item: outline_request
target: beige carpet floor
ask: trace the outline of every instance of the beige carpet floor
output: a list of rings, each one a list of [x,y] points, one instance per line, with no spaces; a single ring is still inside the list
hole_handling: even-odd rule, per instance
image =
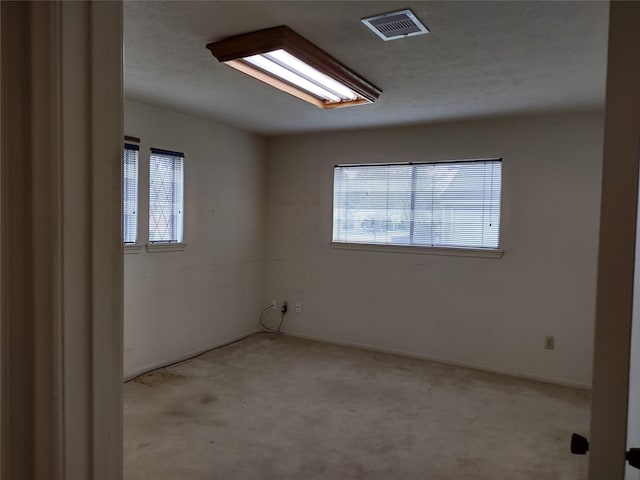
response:
[[[125,384],[125,480],[335,479],[514,480],[586,480],[587,458],[569,455],[569,438],[573,430],[587,435],[590,403],[588,392],[404,357],[320,343],[283,336],[257,334],[242,341],[166,369],[158,370]]]

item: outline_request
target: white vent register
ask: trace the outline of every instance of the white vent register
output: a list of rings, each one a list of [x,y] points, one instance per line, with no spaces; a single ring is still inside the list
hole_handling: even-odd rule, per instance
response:
[[[427,27],[408,9],[397,11],[362,19],[362,22],[378,36],[386,41],[392,40],[429,33]]]

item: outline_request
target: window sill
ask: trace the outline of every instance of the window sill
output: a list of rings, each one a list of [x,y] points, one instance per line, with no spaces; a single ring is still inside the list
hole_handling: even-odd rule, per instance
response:
[[[135,244],[124,244],[124,253],[125,255],[132,254],[139,254],[142,250],[143,245]]]
[[[167,252],[180,251],[184,251],[187,245],[184,243],[166,242],[168,243],[147,243],[146,246],[147,252],[152,253]]]
[[[497,259],[502,258],[504,251],[497,249],[451,248],[453,247],[431,247],[413,246],[391,245],[385,245],[354,243],[330,242],[331,248],[336,249],[364,251],[372,251],[388,253],[421,254],[471,257],[492,258]]]

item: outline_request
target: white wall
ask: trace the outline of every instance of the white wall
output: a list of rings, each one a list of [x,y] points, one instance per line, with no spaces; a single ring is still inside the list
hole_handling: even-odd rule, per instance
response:
[[[124,372],[127,377],[255,331],[263,297],[264,257],[265,140],[260,137],[235,129],[156,107],[127,100],[125,104],[125,134],[141,138],[140,150],[139,243],[146,243],[148,223],[148,160],[150,147],[185,152],[185,177],[184,238],[186,249],[180,252],[170,252],[125,254]]]
[[[510,118],[497,120],[362,131],[309,134],[270,139],[268,148],[269,230],[266,295],[302,305],[302,313],[289,313],[284,329],[294,334],[385,349],[560,382],[589,386],[591,381],[603,127],[603,114],[595,112]],[[502,259],[331,250],[333,164],[347,163],[427,161],[503,157],[503,174]],[[556,351],[543,350],[544,335],[555,335]]]

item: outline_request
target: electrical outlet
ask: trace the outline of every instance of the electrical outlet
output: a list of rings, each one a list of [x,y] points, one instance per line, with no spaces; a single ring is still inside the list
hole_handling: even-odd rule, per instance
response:
[[[271,307],[274,309],[278,308],[277,307],[277,300],[275,299],[273,299],[271,303]]]
[[[548,350],[554,350],[555,348],[555,338],[552,336],[545,336],[544,343],[544,348]]]
[[[297,313],[301,313],[302,309],[302,304],[300,303],[296,303],[295,306],[295,312]]]

